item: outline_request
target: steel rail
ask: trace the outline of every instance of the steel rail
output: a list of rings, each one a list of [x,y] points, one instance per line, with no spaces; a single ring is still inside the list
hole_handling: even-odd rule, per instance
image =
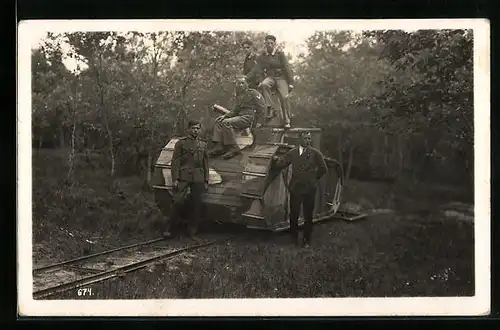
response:
[[[115,252],[132,248],[142,246],[149,245],[166,239],[164,238],[156,239],[144,242],[134,244],[105,251],[85,256],[80,257],[66,261],[53,264],[36,268],[33,269],[33,273],[51,269],[66,265],[72,264],[81,261],[90,259]]]
[[[167,260],[181,254],[195,250],[212,245],[218,242],[230,240],[231,236],[226,238],[218,239],[200,244],[186,247],[157,256],[123,266],[117,268],[112,270],[102,272],[98,274],[91,275],[81,279],[65,283],[52,287],[33,292],[33,298],[38,299],[62,292],[77,288],[83,286],[103,281],[109,279],[120,276],[125,273],[131,272],[145,267],[155,262],[162,260]]]

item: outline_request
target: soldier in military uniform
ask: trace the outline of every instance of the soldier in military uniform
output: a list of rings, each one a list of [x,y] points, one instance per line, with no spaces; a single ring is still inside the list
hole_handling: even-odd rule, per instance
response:
[[[188,128],[188,136],[180,139],[175,145],[171,163],[171,173],[174,192],[174,200],[182,200],[178,203],[173,203],[171,218],[164,234],[165,237],[172,237],[174,231],[178,229],[175,225],[179,224],[180,211],[187,208],[190,214],[187,220],[188,234],[194,239],[197,232],[202,208],[202,195],[208,188],[209,174],[207,146],[205,142],[197,138],[201,127],[200,123],[196,121],[189,121]],[[186,207],[184,196],[188,196],[189,205]]]
[[[288,188],[290,195],[290,228],[294,244],[299,244],[298,229],[298,218],[301,205],[303,206],[304,224],[304,232],[302,244],[307,248],[310,245],[312,233],[312,221],[314,208],[317,182],[327,171],[327,167],[324,157],[320,151],[311,146],[311,136],[310,132],[303,132],[300,137],[300,145],[286,153],[281,160],[278,156],[273,156],[274,165],[276,169],[283,169],[292,164],[292,176],[289,183]]]
[[[257,60],[257,56],[254,52],[253,46],[253,42],[251,40],[247,39],[242,42],[242,47],[244,51],[245,55],[245,59],[243,63],[243,73],[245,76],[249,74],[254,68],[257,63],[256,58]],[[249,87],[255,89],[256,89],[258,84],[257,79],[253,78],[249,83]]]
[[[257,57],[257,66],[247,74],[247,78],[250,81],[257,78],[260,82],[257,87],[262,88],[262,92],[268,107],[270,108],[268,117],[274,117],[276,110],[272,107],[271,92],[273,88],[277,89],[282,107],[285,128],[290,128],[290,108],[288,100],[289,93],[293,88],[294,81],[292,71],[287,59],[283,51],[277,50],[276,43],[276,37],[268,34],[265,38],[266,49]]]
[[[222,154],[224,159],[228,159],[237,155],[241,152],[236,142],[234,133],[234,129],[245,129],[250,127],[254,121],[260,121],[261,114],[264,113],[266,105],[262,95],[257,90],[249,88],[245,76],[238,76],[236,80],[236,104],[232,111],[216,118],[212,138],[214,145],[210,152],[210,156],[216,156]]]

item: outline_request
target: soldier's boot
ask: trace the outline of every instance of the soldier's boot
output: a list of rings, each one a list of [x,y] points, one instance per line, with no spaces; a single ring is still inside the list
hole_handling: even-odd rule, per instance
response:
[[[311,242],[310,238],[308,237],[304,237],[302,242],[302,246],[307,249],[310,248]]]
[[[197,235],[198,233],[198,226],[196,225],[189,225],[188,227],[187,234],[188,232],[188,237],[193,240],[197,242],[200,241],[200,240]]]
[[[223,144],[217,143],[215,147],[212,148],[209,152],[209,156],[212,157],[222,154],[225,152],[225,148]]]
[[[237,145],[232,145],[229,149],[222,157],[224,159],[229,159],[237,155],[241,154],[241,151]]]
[[[292,244],[296,246],[297,246],[301,245],[299,244],[300,240],[299,239],[299,234],[297,230],[296,232],[292,232],[291,234]]]
[[[173,229],[171,224],[168,224],[165,228],[164,232],[162,234],[163,238],[167,239],[171,239],[175,237],[177,233],[177,231]]]
[[[167,227],[163,233],[162,232],[162,237],[165,239],[171,239],[175,237],[175,233],[171,230],[168,228]]]

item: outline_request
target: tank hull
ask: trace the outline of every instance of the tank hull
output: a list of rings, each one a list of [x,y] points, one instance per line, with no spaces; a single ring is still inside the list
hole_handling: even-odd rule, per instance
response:
[[[289,195],[287,187],[293,170],[292,166],[279,172],[272,167],[272,157],[276,155],[281,156],[296,145],[298,135],[302,129],[285,130],[277,128],[266,128],[254,131],[256,138],[254,144],[242,150],[241,154],[228,160],[214,158],[209,160],[210,175],[209,186],[203,196],[205,220],[223,223],[235,223],[251,228],[275,231],[286,230],[289,226],[288,220],[289,214]],[[317,221],[326,217],[334,215],[338,207],[342,182],[341,167],[333,160],[327,158],[328,173],[323,176],[318,183],[314,216]],[[153,186],[156,202],[165,216],[169,216],[172,199],[172,186],[170,162],[175,144],[180,138],[172,138],[162,150],[155,166],[153,177]],[[320,130],[306,129],[314,132],[318,135]],[[317,145],[320,139],[316,139]]]

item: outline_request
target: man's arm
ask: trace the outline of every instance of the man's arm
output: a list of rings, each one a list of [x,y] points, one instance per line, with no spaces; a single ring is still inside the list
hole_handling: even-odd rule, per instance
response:
[[[208,150],[206,146],[205,145],[203,156],[203,162],[204,176],[204,180],[207,185],[209,181],[209,171],[208,158],[209,160]]]
[[[320,151],[318,150],[316,150],[316,161],[318,169],[317,172],[317,179],[319,180],[328,170],[324,157]]]
[[[284,71],[286,80],[289,85],[293,85],[294,82],[293,75],[291,68],[284,52],[285,51],[280,51],[280,58]]]
[[[262,119],[266,112],[267,106],[265,101],[264,98],[259,91],[256,91],[255,99],[256,115],[256,121],[257,123],[261,123]]]
[[[175,184],[175,182],[179,179],[180,175],[180,161],[182,148],[181,143],[182,145],[182,140],[179,140],[175,145],[173,155],[171,161],[171,171],[172,183]]]
[[[274,167],[278,169],[282,169],[287,167],[291,164],[292,160],[292,152],[295,150],[293,149],[289,151],[281,158],[277,157],[279,156],[274,156],[273,159],[275,161],[274,163]]]

